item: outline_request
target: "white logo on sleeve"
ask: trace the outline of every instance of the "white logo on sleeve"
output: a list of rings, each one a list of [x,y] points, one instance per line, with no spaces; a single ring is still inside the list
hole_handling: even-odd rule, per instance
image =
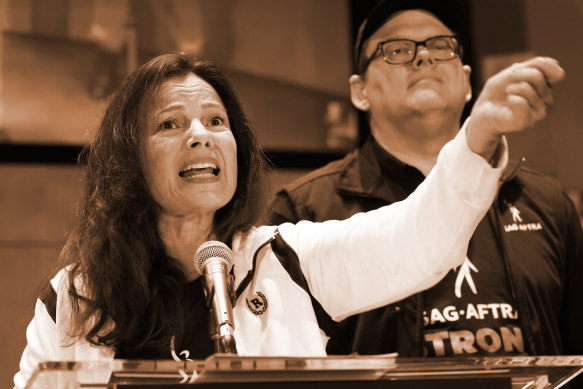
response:
[[[524,222],[523,218],[521,215],[521,213],[517,207],[511,203],[505,201],[506,206],[512,217],[513,221],[511,224],[505,224],[504,227],[505,232],[525,232],[540,231],[544,228],[540,222]]]
[[[474,294],[478,294],[477,289],[472,277],[471,271],[478,273],[479,271],[474,264],[470,261],[467,255],[458,272],[456,279],[455,286],[455,293],[456,297],[461,298],[462,295],[461,290],[462,285],[465,279],[467,281],[468,285]]]
[[[508,203],[508,208],[512,216],[514,222],[522,222],[522,218],[520,216],[520,212],[515,206],[510,203]]]

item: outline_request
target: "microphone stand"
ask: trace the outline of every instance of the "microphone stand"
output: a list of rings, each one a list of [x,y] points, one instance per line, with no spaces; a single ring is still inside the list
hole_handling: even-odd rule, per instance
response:
[[[207,296],[206,302],[209,309],[209,336],[213,341],[215,348],[215,353],[220,353],[233,355],[237,355],[236,343],[234,335],[234,325],[227,320],[221,323],[217,323],[216,317],[213,306],[214,286],[211,291]],[[231,303],[235,300],[234,286],[232,275],[230,275],[229,278],[228,290],[230,295]]]
[[[209,311],[209,336],[213,341],[215,348],[215,353],[221,353],[228,354],[237,355],[236,344],[231,324],[227,322],[222,323],[220,326],[217,325],[216,318],[212,308]]]

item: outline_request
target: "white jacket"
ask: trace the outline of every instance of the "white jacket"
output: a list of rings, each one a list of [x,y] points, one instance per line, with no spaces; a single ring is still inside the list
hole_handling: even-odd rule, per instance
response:
[[[255,228],[244,236],[237,236],[233,244],[234,273],[237,287],[244,283],[234,308],[236,342],[239,355],[286,356],[325,356],[326,338],[317,320],[328,316],[336,320],[391,303],[433,286],[452,268],[463,262],[470,237],[492,202],[498,186],[499,177],[507,159],[507,152],[495,169],[482,158],[469,150],[464,129],[441,151],[437,164],[424,182],[406,200],[370,212],[357,214],[345,221],[307,222]],[[22,388],[39,362],[46,360],[111,360],[114,356],[112,349],[92,347],[83,338],[67,348],[64,344],[71,315],[65,269],[51,281],[56,297],[55,321],[41,300],[37,301],[35,315],[27,330],[27,344],[14,380],[17,388]],[[313,303],[310,294],[318,301]]]

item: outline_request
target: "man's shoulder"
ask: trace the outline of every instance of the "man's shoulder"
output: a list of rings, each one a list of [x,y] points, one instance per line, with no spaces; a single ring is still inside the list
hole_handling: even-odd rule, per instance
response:
[[[519,182],[523,188],[540,191],[544,193],[562,193],[563,191],[562,185],[558,179],[541,171],[528,167],[522,167],[511,181],[515,180]]]
[[[356,162],[358,158],[359,150],[354,150],[341,159],[335,160],[323,166],[297,178],[283,187],[284,190],[290,193],[306,190],[308,190],[313,187],[318,187],[335,185],[342,174]]]
[[[571,205],[562,185],[558,179],[541,171],[527,167],[522,167],[513,178],[505,182],[502,189],[506,195],[515,198],[519,197],[526,201],[536,203],[546,209],[543,205],[544,204],[557,211],[560,209],[570,208]]]

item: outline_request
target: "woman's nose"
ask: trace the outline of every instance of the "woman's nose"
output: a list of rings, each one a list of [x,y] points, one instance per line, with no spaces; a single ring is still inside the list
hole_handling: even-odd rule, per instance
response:
[[[200,120],[196,119],[190,123],[190,126],[187,132],[186,140],[186,147],[190,148],[194,148],[198,146],[208,147],[212,147],[214,145],[211,134],[201,122]]]

